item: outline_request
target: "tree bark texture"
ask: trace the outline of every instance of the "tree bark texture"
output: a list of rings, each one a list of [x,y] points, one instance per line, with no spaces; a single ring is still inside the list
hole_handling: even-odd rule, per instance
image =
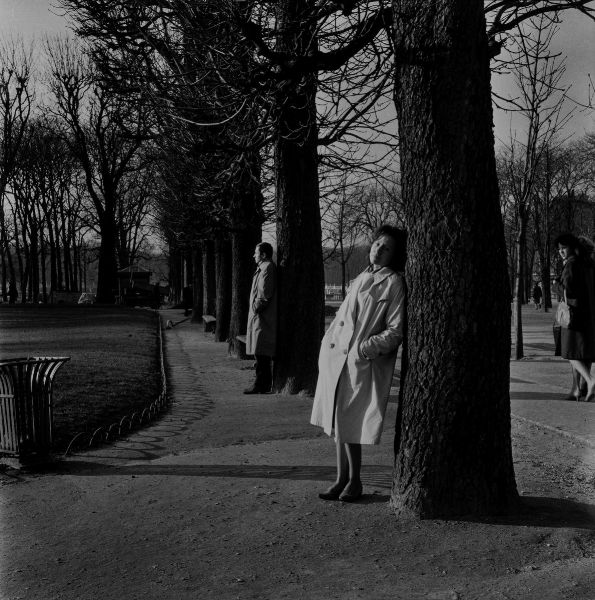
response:
[[[176,244],[169,240],[168,247],[169,251],[168,256],[169,289],[170,287],[169,297],[170,303],[174,304],[181,302],[181,293],[183,285],[182,278],[183,280],[181,264],[182,262],[182,257],[180,249]]]
[[[324,328],[324,278],[319,200],[317,156],[316,95],[316,77],[310,74],[283,83],[278,92],[276,107],[277,128],[275,142],[275,156],[278,276],[278,337],[274,384],[275,391],[285,393],[313,392],[317,376],[317,360]],[[304,18],[315,3],[311,0],[284,0],[278,3],[278,50],[300,56],[315,49],[315,34]]]
[[[203,314],[215,316],[216,304],[216,286],[215,261],[214,242],[211,240],[204,240],[202,243],[203,251],[202,255],[203,263]]]
[[[519,230],[515,242],[517,251],[516,255],[515,276],[515,290],[513,302],[513,320],[515,336],[515,357],[517,361],[524,357],[523,325],[522,324],[522,305],[526,297],[525,291],[527,288],[525,280],[525,275],[527,270],[525,261],[526,253],[526,236],[528,220],[524,212],[519,217]]]
[[[216,286],[216,308],[215,310],[217,318],[215,332],[215,341],[220,342],[224,342],[228,340],[229,336],[231,309],[231,244],[229,240],[225,239],[216,239],[215,244]]]
[[[256,267],[252,256],[256,245],[260,240],[261,234],[260,229],[250,228],[235,231],[232,235],[232,279],[231,312],[229,338],[229,353],[239,358],[246,358],[245,347],[237,338],[238,335],[246,336],[247,328],[248,308],[250,289],[253,275]]]
[[[101,237],[98,264],[96,302],[110,304],[114,303],[115,297],[114,293],[117,288],[117,272],[118,266],[116,252],[116,244],[117,230],[113,214],[106,210],[100,220],[100,227]]]
[[[403,194],[409,235],[407,277],[409,291],[405,373],[402,380],[395,443],[395,466],[391,505],[396,512],[424,517],[491,513],[509,509],[517,500],[511,449],[509,385],[510,329],[510,292],[495,166],[488,47],[481,0],[394,0],[396,61],[395,98],[398,113]]]
[[[202,322],[204,299],[204,283],[203,254],[203,248],[201,243],[196,243],[191,252],[192,278],[188,281],[191,283],[193,291],[193,305],[192,309],[191,322]]]

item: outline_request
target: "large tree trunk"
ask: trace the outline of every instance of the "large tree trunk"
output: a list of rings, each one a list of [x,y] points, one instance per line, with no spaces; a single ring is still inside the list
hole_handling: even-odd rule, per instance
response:
[[[47,275],[46,271],[47,255],[47,250],[48,246],[42,236],[41,240],[40,253],[40,276],[41,280],[42,300],[44,304],[48,304],[48,296]]]
[[[62,255],[60,246],[60,242],[59,227],[57,216],[54,216],[54,230],[56,233],[54,251],[55,269],[55,286],[54,290],[62,290],[63,288],[62,260]],[[52,277],[54,277],[54,272],[52,272]]]
[[[101,240],[100,243],[97,279],[97,288],[96,299],[97,303],[105,303],[110,304],[114,303],[115,299],[114,293],[117,288],[117,272],[118,266],[116,252],[116,240],[117,232],[115,222],[113,216],[107,211],[102,217],[100,221]]]
[[[203,248],[201,243],[196,242],[192,250],[191,256],[192,274],[191,282],[193,291],[193,302],[191,322],[202,322],[204,299],[204,281],[203,258]]]
[[[216,282],[215,263],[214,242],[211,240],[206,240],[202,242],[203,251],[202,255],[203,279],[203,314],[208,315],[215,315],[216,309]]]
[[[1,273],[0,292],[2,302],[6,303],[8,300],[8,280],[7,263],[4,250],[4,245],[0,240],[0,249],[1,247],[0,256]]]
[[[219,342],[223,342],[227,341],[229,336],[231,309],[231,245],[229,240],[218,238],[215,243],[216,283],[216,318],[215,341]]]
[[[29,249],[29,257],[31,278],[30,281],[30,297],[33,303],[35,304],[39,303],[39,290],[40,276],[39,253],[39,241],[37,228],[32,225],[31,228],[31,237]]]
[[[229,353],[239,358],[246,358],[245,345],[240,342],[237,336],[245,336],[247,329],[248,306],[251,283],[255,267],[253,256],[255,246],[260,240],[260,227],[242,229],[232,232],[232,238],[231,275],[232,279],[231,300],[231,311],[229,337]]]
[[[515,356],[516,360],[521,360],[524,356],[523,325],[522,324],[522,306],[526,297],[526,287],[525,275],[527,270],[525,257],[526,255],[526,235],[528,222],[525,210],[521,210],[519,217],[519,231],[516,238],[515,288],[513,302],[513,322],[515,337]]]
[[[548,246],[548,253],[546,256],[541,268],[542,295],[542,308],[543,312],[548,312],[548,310],[552,308],[551,279],[551,267],[549,253],[549,244]]]
[[[511,449],[509,386],[510,326],[510,292],[495,166],[488,47],[481,0],[395,0],[395,41],[397,60],[395,97],[399,121],[402,181],[409,238],[407,276],[409,291],[405,374],[402,381],[395,444],[395,469],[391,503],[396,512],[424,517],[491,513],[509,509],[517,500]]]
[[[324,332],[324,278],[320,216],[317,158],[316,95],[316,77],[311,75],[306,75],[285,85],[279,92],[277,103],[277,129],[275,143],[275,158],[278,260],[279,271],[278,286],[278,339],[274,387],[276,391],[293,394],[303,391],[312,392],[317,378],[317,362],[321,339]],[[313,29],[301,20],[314,4],[314,0],[281,0],[278,9],[278,50],[301,56],[315,49]]]
[[[182,253],[178,245],[170,240],[169,245],[168,268],[168,282],[170,287],[169,300],[171,304],[175,304],[180,303],[182,299],[183,277],[182,267],[183,259]]]

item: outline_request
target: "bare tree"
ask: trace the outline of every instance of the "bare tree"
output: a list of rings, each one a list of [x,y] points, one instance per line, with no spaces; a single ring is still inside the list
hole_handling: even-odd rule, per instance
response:
[[[23,143],[26,129],[32,111],[34,96],[34,86],[32,77],[33,55],[32,47],[27,48],[22,41],[13,38],[0,42],[0,121],[1,125],[0,136],[0,241],[1,293],[3,300],[7,300],[8,285],[16,286],[16,276],[11,254],[8,230],[10,226],[4,211],[4,205],[8,182],[14,171],[18,155]]]
[[[507,188],[513,200],[517,218],[516,251],[516,262],[514,276],[513,319],[515,331],[515,355],[517,360],[524,357],[521,304],[526,303],[529,290],[525,289],[527,277],[527,233],[535,198],[535,183],[544,153],[555,136],[568,121],[573,111],[562,111],[568,88],[562,86],[565,69],[564,59],[552,53],[551,44],[558,30],[555,18],[545,12],[541,14],[518,25],[514,45],[508,49],[510,56],[509,64],[517,83],[518,97],[510,100],[516,112],[523,116],[525,121],[525,138],[521,140],[513,138],[505,151],[501,152],[500,163],[505,169],[501,172],[501,179],[505,177],[508,182]]]
[[[553,140],[544,150],[535,184],[534,218],[533,220],[535,245],[538,253],[544,301],[542,310],[547,311],[551,306],[551,287],[550,282],[552,262],[557,258],[556,249],[552,247],[552,240],[560,233],[575,229],[580,221],[576,216],[578,200],[590,192],[593,180],[592,173],[593,166],[584,140],[563,144]],[[593,237],[592,218],[586,227],[581,227],[579,233]]]
[[[93,0],[63,0],[78,23],[78,32],[92,41],[94,54],[102,68],[104,80],[124,91],[128,89],[141,90],[159,117],[156,131],[162,151],[159,163],[163,194],[159,198],[160,222],[170,230],[166,235],[171,243],[183,242],[187,247],[186,257],[197,256],[201,243],[222,236],[232,238],[232,307],[229,326],[230,349],[237,354],[243,352],[236,336],[245,332],[251,255],[255,244],[259,241],[263,217],[263,198],[260,181],[262,169],[260,150],[267,134],[259,129],[261,105],[245,91],[252,76],[252,51],[240,41],[236,30],[231,26],[225,3],[209,1],[168,0],[157,4],[114,1],[107,11],[104,3]],[[197,302],[198,290],[194,287],[196,311],[192,319],[201,318],[203,302]],[[237,3],[240,14],[250,10],[249,3]],[[229,262],[224,260],[219,264],[226,269]]]
[[[95,224],[100,235],[100,248],[98,268],[97,302],[113,302],[118,264],[117,249],[118,245],[119,211],[123,183],[127,174],[137,169],[139,152],[148,132],[148,125],[145,112],[138,95],[133,100],[130,95],[125,99],[102,86],[92,63],[72,41],[57,38],[46,43],[49,71],[48,85],[55,102],[46,108],[63,126],[63,139],[79,162],[84,173],[88,193],[95,211]]]
[[[342,185],[337,191],[337,197],[328,199],[327,205],[322,210],[323,245],[325,249],[325,261],[339,262],[341,270],[341,293],[343,298],[345,297],[348,278],[347,266],[351,257],[361,241],[362,223],[360,218],[361,206],[361,194],[356,190],[349,189],[346,185]]]
[[[518,499],[514,479],[510,438],[509,365],[510,297],[495,164],[490,87],[490,59],[498,54],[504,36],[534,11],[545,12],[571,7],[589,13],[589,2],[538,2],[423,0],[394,0],[389,6],[379,2],[373,16],[359,10],[372,5],[366,2],[315,2],[302,0],[263,6],[271,17],[246,21],[244,33],[262,57],[262,73],[255,73],[255,84],[274,80],[274,104],[277,189],[281,267],[291,274],[283,285],[281,308],[289,309],[288,294],[300,290],[302,297],[290,318],[311,324],[309,337],[286,326],[284,343],[293,348],[300,370],[282,373],[277,382],[289,391],[311,387],[322,324],[321,278],[317,270],[311,284],[302,286],[311,267],[320,265],[318,219],[315,118],[316,73],[338,68],[386,27],[391,31],[395,64],[395,101],[397,107],[404,208],[409,235],[409,319],[402,384],[397,420],[395,475],[391,502],[396,511],[426,516],[486,513],[514,508]],[[317,46],[319,17],[335,13],[339,8],[352,15],[345,32],[345,44],[336,50],[320,52]],[[304,242],[299,240],[299,229],[305,224]],[[293,355],[289,352],[282,357],[286,366]]]

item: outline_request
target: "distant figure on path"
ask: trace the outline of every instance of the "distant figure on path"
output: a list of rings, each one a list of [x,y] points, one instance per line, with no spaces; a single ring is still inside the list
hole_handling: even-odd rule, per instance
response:
[[[535,306],[536,311],[537,310],[541,309],[542,303],[542,291],[540,286],[538,282],[536,282],[532,292],[532,295]]]
[[[273,383],[272,366],[272,360],[276,352],[277,320],[277,281],[276,266],[272,260],[273,252],[272,246],[266,242],[261,242],[256,246],[254,256],[257,268],[253,278],[250,295],[246,343],[246,353],[254,355],[256,366],[256,377],[252,386],[244,391],[245,394],[257,394],[270,392]]]
[[[571,316],[570,325],[561,328],[561,357],[568,359],[573,369],[587,384],[585,401],[595,401],[595,380],[591,375],[590,370],[595,357],[595,264],[592,259],[589,249],[585,247],[577,237],[569,233],[559,235],[554,242],[564,263],[563,271],[560,278],[565,299],[570,308]],[[573,373],[574,386],[571,394],[577,401],[580,396],[580,382]]]
[[[323,428],[328,435],[334,434],[336,446],[337,478],[333,485],[318,495],[323,500],[357,501],[361,496],[363,489],[360,477],[361,459],[361,444],[379,444],[398,350],[403,338],[406,296],[406,287],[403,275],[406,257],[406,232],[385,224],[377,232],[369,254],[370,266],[356,278],[322,341],[319,359],[319,374],[310,422]]]
[[[9,285],[9,293],[8,291],[9,299],[9,303],[11,304],[15,304],[18,298],[18,293],[16,283],[14,279],[11,279]]]

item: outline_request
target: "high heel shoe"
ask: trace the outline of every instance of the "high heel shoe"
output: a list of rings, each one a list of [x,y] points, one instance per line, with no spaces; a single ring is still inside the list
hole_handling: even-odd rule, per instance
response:
[[[330,501],[335,501],[339,500],[341,495],[343,491],[343,487],[335,485],[329,488],[325,491],[318,494],[318,497],[323,500]]]
[[[339,499],[340,501],[345,502],[352,503],[358,501],[362,497],[363,489],[363,485],[359,484],[359,488],[352,492],[344,491],[340,494]]]

